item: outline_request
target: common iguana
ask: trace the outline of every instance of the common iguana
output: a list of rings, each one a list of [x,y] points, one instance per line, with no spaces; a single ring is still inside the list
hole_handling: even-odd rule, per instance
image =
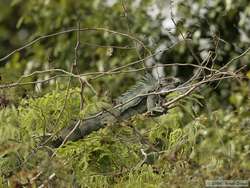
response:
[[[149,94],[153,92],[158,92],[162,90],[166,91],[175,88],[180,81],[176,78],[171,78],[156,80],[151,74],[147,73],[142,79],[137,82],[135,86],[134,86],[115,100],[115,104],[112,108],[95,114],[90,118],[83,120],[76,126],[76,122],[60,131],[59,136],[51,141],[49,141],[49,145],[53,147],[59,147],[63,142],[66,138],[66,141],[76,141],[88,135],[93,132],[105,127],[107,124],[127,120],[137,114],[147,113],[150,116],[158,116],[162,114],[166,113],[167,110],[160,106],[164,100],[163,96],[153,94]]]

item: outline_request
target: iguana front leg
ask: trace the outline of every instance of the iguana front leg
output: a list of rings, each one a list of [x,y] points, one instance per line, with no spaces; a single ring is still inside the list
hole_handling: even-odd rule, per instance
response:
[[[160,105],[163,99],[162,100],[161,96],[157,95],[150,95],[148,96],[147,97],[147,114],[149,114],[151,116],[155,116],[163,114],[166,112],[166,109],[164,108]]]

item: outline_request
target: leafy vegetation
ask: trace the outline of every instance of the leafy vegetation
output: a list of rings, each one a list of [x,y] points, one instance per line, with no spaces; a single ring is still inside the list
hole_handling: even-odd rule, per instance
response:
[[[249,139],[250,135],[249,64],[249,38],[250,6],[247,0],[221,2],[220,0],[209,1],[181,0],[172,3],[159,0],[135,1],[126,0],[120,1],[80,1],[66,0],[56,1],[44,0],[10,1],[1,0],[0,5],[0,57],[0,90],[0,187],[149,187],[205,187],[205,180],[247,180],[250,176],[250,148]],[[134,84],[139,74],[144,75],[143,63],[137,63],[114,72],[110,71],[153,54],[153,61],[166,65],[165,74],[179,78],[186,82],[196,70],[191,66],[178,66],[177,64],[198,64],[197,59],[201,63],[210,52],[211,56],[206,67],[218,69],[231,62],[225,71],[238,71],[239,77],[206,83],[194,92],[175,103],[175,107],[169,110],[167,114],[153,118],[140,114],[129,120],[118,123],[109,122],[108,126],[76,142],[69,142],[61,147],[55,149],[39,145],[42,136],[46,134],[54,134],[74,120],[85,118],[94,113],[111,106],[114,99]],[[42,38],[26,48],[6,57],[9,52],[40,36],[61,31],[66,31],[70,28],[76,28],[74,31]],[[79,32],[78,22],[81,28],[93,28]],[[165,98],[179,96],[178,91]],[[160,50],[164,52],[154,54]],[[42,82],[55,76],[55,78]]]

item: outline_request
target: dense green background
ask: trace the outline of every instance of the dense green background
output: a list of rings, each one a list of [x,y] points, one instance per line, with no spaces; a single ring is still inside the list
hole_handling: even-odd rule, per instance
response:
[[[250,52],[243,57],[232,63],[229,69],[233,71],[242,66],[247,65],[241,74],[245,79],[239,80],[227,80],[206,85],[193,95],[180,102],[178,107],[172,110],[166,115],[152,119],[141,116],[136,117],[129,122],[139,130],[156,147],[163,152],[156,158],[141,167],[136,165],[143,159],[140,149],[144,148],[151,156],[155,156],[140,141],[131,128],[125,125],[121,127],[112,126],[92,134],[88,138],[68,145],[58,151],[58,155],[52,161],[45,150],[39,150],[32,154],[38,137],[42,135],[45,126],[49,133],[67,125],[70,120],[85,116],[90,113],[105,106],[133,84],[138,76],[138,72],[125,73],[102,77],[90,82],[98,93],[94,95],[88,87],[84,91],[84,109],[80,111],[79,84],[77,79],[73,79],[66,104],[64,103],[68,78],[62,78],[47,83],[40,86],[33,84],[0,90],[0,185],[14,187],[28,182],[40,172],[42,172],[31,184],[35,187],[45,183],[53,172],[57,175],[48,183],[53,187],[69,187],[77,184],[83,187],[203,187],[206,179],[246,179],[250,177],[250,148],[249,139],[250,133],[249,66]],[[114,1],[88,0],[81,1],[67,0],[54,1],[50,0],[0,0],[0,58],[40,36],[74,28],[80,23],[81,28],[104,28],[128,34],[141,40],[152,53],[170,46],[182,39],[181,34],[191,39],[190,44],[199,60],[210,50],[216,58],[214,64],[217,69],[249,48],[250,38],[250,5],[248,0],[231,1],[211,0],[178,0],[171,5],[177,25],[176,29],[170,18],[170,2],[162,0],[143,0],[139,1],[121,0]],[[57,68],[69,71],[74,59],[74,50],[76,43],[76,31],[66,34],[44,39],[0,62],[0,84],[16,82],[20,76],[29,74],[35,71]],[[79,58],[78,67],[81,73],[104,71],[127,64],[150,55],[147,51],[127,37],[102,31],[85,31],[80,34]],[[155,61],[161,63],[197,63],[185,42],[181,42],[166,52],[154,57]],[[194,71],[189,67],[173,67],[165,70],[167,74],[186,80]],[[22,81],[26,82],[45,79],[56,74],[56,73],[37,74]],[[142,66],[137,65],[126,69],[131,71]],[[63,115],[59,117],[60,111],[65,105]],[[139,74],[144,75],[143,70]]]

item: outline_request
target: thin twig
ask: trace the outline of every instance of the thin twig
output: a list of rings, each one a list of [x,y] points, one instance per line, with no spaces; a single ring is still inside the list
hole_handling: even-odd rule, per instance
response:
[[[23,46],[14,50],[5,56],[1,58],[0,57],[0,62],[4,61],[17,52],[19,52],[25,49],[42,40],[45,39],[61,35],[70,33],[75,32],[82,31],[80,32],[91,31],[96,31],[107,32],[112,34],[119,35],[123,36],[135,41],[143,47],[148,53],[149,54],[151,54],[151,52],[144,44],[144,43],[135,37],[130,35],[129,34],[120,32],[105,28],[83,28],[79,29],[77,28],[73,28],[75,29],[70,29],[63,31],[57,32],[50,34],[45,35],[38,37],[30,42],[27,43]]]

